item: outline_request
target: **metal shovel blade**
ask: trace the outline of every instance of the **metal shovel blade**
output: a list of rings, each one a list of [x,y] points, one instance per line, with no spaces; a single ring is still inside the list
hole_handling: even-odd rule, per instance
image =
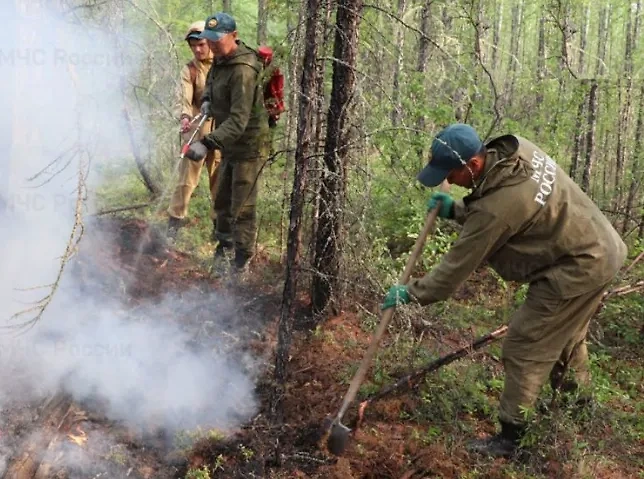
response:
[[[339,422],[335,422],[332,426],[330,434],[327,441],[327,447],[329,451],[333,454],[337,456],[341,455],[344,451],[347,445],[351,431],[350,429]]]

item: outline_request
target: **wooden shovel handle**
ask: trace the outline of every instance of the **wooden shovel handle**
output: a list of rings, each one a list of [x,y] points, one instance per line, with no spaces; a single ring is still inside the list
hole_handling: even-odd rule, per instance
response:
[[[398,284],[406,284],[409,280],[416,264],[423,250],[426,239],[433,230],[438,213],[442,203],[440,201],[435,208],[428,212],[424,226],[416,241],[411,254],[407,262],[403,273]],[[440,188],[441,192],[448,193],[450,185],[447,181],[443,181]]]
[[[337,416],[336,421],[340,421],[346,412],[352,401],[354,400],[368,370],[372,359],[378,347],[379,343],[391,320],[395,311],[395,306],[387,309],[382,313],[380,321],[358,370],[352,380],[349,387]],[[439,204],[429,212],[426,218],[424,226],[416,241],[415,245],[407,262],[403,273],[398,284],[406,284],[410,277],[414,267],[423,249],[427,237],[434,227],[440,206],[440,201]],[[445,192],[449,191],[449,184],[445,180],[441,185],[441,191]]]

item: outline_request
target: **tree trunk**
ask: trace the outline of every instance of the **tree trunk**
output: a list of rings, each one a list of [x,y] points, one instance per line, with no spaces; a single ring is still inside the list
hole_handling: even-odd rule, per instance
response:
[[[332,88],[327,120],[327,132],[324,157],[325,169],[322,181],[320,217],[317,231],[314,266],[316,273],[313,279],[312,290],[312,304],[314,313],[321,313],[330,305],[335,309],[340,306],[340,297],[338,290],[342,248],[341,236],[346,184],[346,162],[348,155],[347,139],[344,133],[344,126],[348,113],[348,107],[354,92],[356,76],[355,69],[357,50],[358,29],[362,11],[363,0],[339,0],[337,10],[334,56],[337,60],[333,67]]]
[[[588,127],[586,139],[586,162],[584,167],[581,188],[585,193],[589,191],[591,177],[595,153],[595,141],[597,117],[598,95],[598,82],[592,79],[588,96]]]
[[[268,0],[258,0],[258,9],[257,32],[257,42],[258,46],[265,45],[267,44],[268,36],[267,30],[268,16]]]
[[[570,68],[569,49],[569,42],[571,34],[570,20],[569,17],[570,14],[569,5],[559,2],[559,16],[558,21],[561,34],[561,46],[560,69],[563,71]]]
[[[482,3],[479,4],[476,12],[472,12],[472,16],[474,32],[474,56],[473,60],[475,65],[485,65],[485,51],[483,48],[483,41],[487,31],[484,22],[484,7]]]
[[[625,208],[625,218],[622,229],[622,234],[626,234],[630,225],[629,220],[634,213],[634,206],[642,180],[644,176],[642,170],[642,156],[644,152],[644,83],[640,89],[640,94],[638,110],[637,123],[635,135],[635,142],[633,155],[632,176]]]
[[[506,87],[507,94],[505,104],[511,105],[513,99],[519,61],[519,51],[521,31],[523,0],[519,0],[512,8],[512,33],[510,41],[510,58],[509,73],[506,81],[509,83]]]
[[[392,101],[391,122],[394,127],[399,125],[402,114],[402,106],[400,103],[400,89],[401,77],[403,69],[404,53],[405,28],[396,21],[394,30],[395,34],[395,42],[396,62],[394,68],[393,80]],[[398,0],[397,18],[402,19],[406,9],[406,0]]]
[[[285,223],[289,197],[289,172],[294,161],[294,154],[290,147],[297,120],[297,108],[286,108],[285,134],[283,140],[283,150],[286,151],[285,156],[285,162],[283,176],[283,192],[280,225],[280,256],[284,255],[284,250],[285,242],[284,237],[286,228]],[[288,95],[287,105],[295,105],[298,91],[297,74],[298,64],[302,48],[301,33],[306,11],[306,4],[297,2],[298,9],[296,26],[287,29],[293,33],[289,40],[293,46],[292,54],[288,56],[288,80],[291,86],[287,89]],[[289,25],[291,16],[289,9],[288,19]]]
[[[585,63],[587,43],[588,34],[590,23],[591,11],[589,5],[587,5],[584,10],[584,20],[580,36],[580,47],[578,61],[578,76],[583,77],[585,73]]]
[[[232,14],[232,0],[222,0],[222,10],[225,12]]]
[[[633,26],[633,20],[632,9],[629,9],[626,26],[624,64],[624,68],[622,77],[625,84],[624,103],[618,103],[621,107],[618,119],[617,138],[617,152],[614,182],[615,187],[613,209],[618,212],[622,206],[623,192],[623,181],[625,165],[627,159],[625,144],[627,140],[630,122],[630,115],[632,99],[633,76],[633,52],[635,45],[635,38],[637,38],[637,22]],[[620,81],[618,85],[619,96],[621,96]]]
[[[496,16],[494,25],[493,36],[493,45],[491,57],[491,67],[492,71],[497,71],[498,62],[500,45],[501,39],[500,35],[501,35],[503,15],[503,0],[498,0],[497,3]]]
[[[160,195],[162,191],[153,179],[148,169],[145,158],[143,158],[140,146],[135,134],[135,129],[134,122],[128,108],[128,84],[125,77],[125,71],[121,71],[120,87],[122,98],[122,104],[121,111],[127,127],[129,141],[137,168],[148,191],[155,197]],[[120,53],[122,58],[126,58],[127,55],[121,45],[122,39],[122,34],[126,27],[125,22],[125,9],[122,3],[118,12],[119,30],[113,36],[116,50]]]
[[[122,113],[125,120],[128,132],[128,136],[137,168],[140,174],[144,184],[149,192],[154,196],[158,196],[161,191],[152,178],[147,168],[145,160],[141,154],[140,148],[135,136],[133,123],[126,104],[127,100],[126,99],[125,91],[123,91],[123,100]]]
[[[606,67],[605,62],[609,20],[610,12],[610,5],[607,5],[600,10],[598,25],[598,51],[595,71],[597,77],[604,75]]]
[[[291,202],[287,248],[286,272],[278,331],[278,341],[275,368],[275,381],[280,386],[286,382],[288,360],[291,340],[294,311],[294,300],[296,295],[299,272],[299,255],[300,235],[309,162],[310,158],[309,154],[312,132],[313,115],[315,107],[316,74],[317,40],[317,23],[320,0],[308,0],[307,4],[305,44],[300,85],[299,110],[295,159],[295,169]],[[281,415],[281,391],[275,394],[272,403],[272,412]]]
[[[543,101],[543,87],[541,86],[546,75],[546,62],[545,33],[546,19],[543,15],[539,20],[538,41],[537,66],[538,87],[537,85],[536,107],[539,107]]]
[[[322,139],[324,122],[323,114],[325,105],[325,88],[326,62],[318,62],[316,72],[317,76],[316,85],[317,90],[316,95],[316,103],[314,152],[315,158],[312,160],[314,164],[311,180],[313,192],[313,209],[311,217],[311,233],[309,250],[311,263],[314,259],[316,231],[317,233],[320,211],[320,199],[321,177],[319,172],[322,170],[322,162],[320,159],[320,152],[323,148],[322,143]],[[322,52],[326,53],[330,36],[328,27],[331,21],[332,5],[332,0],[324,0],[324,20],[321,32]]]
[[[429,56],[431,44],[430,41],[431,19],[431,8],[432,2],[426,1],[422,6],[420,18],[420,28],[421,34],[419,40],[418,48],[417,71],[420,73],[425,73]]]
[[[585,135],[584,134],[583,117],[585,110],[586,100],[586,96],[583,92],[583,87],[585,82],[582,81],[582,98],[579,104],[576,118],[575,129],[576,134],[573,151],[573,155],[570,168],[569,175],[576,182],[577,173],[583,152]]]
[[[427,70],[427,66],[430,54],[431,43],[430,42],[431,20],[431,2],[427,1],[423,5],[420,16],[420,24],[419,28],[421,33],[418,45],[418,55],[416,69],[422,79]],[[425,116],[421,113],[416,120],[416,127],[419,132],[425,130]],[[416,151],[420,160],[424,157],[424,152],[422,146],[418,144]],[[426,91],[424,84],[421,90],[421,97],[425,97]]]

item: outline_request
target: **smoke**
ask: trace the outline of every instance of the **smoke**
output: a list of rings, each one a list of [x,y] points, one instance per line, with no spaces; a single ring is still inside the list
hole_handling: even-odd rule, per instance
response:
[[[115,48],[114,37],[98,29],[64,21],[33,5],[21,10],[2,2],[0,12],[5,27],[0,32],[0,75],[4,80],[0,95],[1,126],[0,161],[0,326],[8,326],[37,314],[37,308],[16,319],[13,315],[48,302],[46,312],[33,328],[18,336],[9,329],[0,330],[0,408],[18,402],[32,402],[64,388],[78,401],[93,399],[104,406],[109,418],[136,425],[150,422],[174,430],[202,425],[226,429],[236,426],[256,409],[251,359],[238,352],[223,351],[214,339],[200,346],[194,342],[198,334],[173,319],[184,312],[187,303],[209,318],[201,334],[211,334],[219,328],[219,314],[234,311],[235,304],[209,291],[181,297],[170,296],[138,308],[135,317],[122,303],[100,291],[82,287],[83,278],[75,277],[72,269],[66,269],[55,293],[50,297],[74,225],[79,187],[79,173],[89,179],[80,191],[91,196],[94,187],[101,182],[101,166],[132,159],[122,112],[122,79],[136,73],[143,59],[130,51],[125,54]],[[86,256],[99,255],[101,244],[86,236],[80,241],[80,251]],[[142,147],[147,140],[141,127],[134,132],[134,138]],[[4,460],[0,443],[0,466]]]

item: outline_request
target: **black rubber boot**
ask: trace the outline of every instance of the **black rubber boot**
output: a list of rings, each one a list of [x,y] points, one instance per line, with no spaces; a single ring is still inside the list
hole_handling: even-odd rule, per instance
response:
[[[229,273],[230,261],[232,254],[233,247],[231,243],[220,242],[215,249],[213,257],[213,264],[212,271],[213,275],[218,276],[223,276]]]
[[[166,236],[169,241],[174,242],[178,233],[179,229],[184,226],[184,221],[181,219],[173,217],[169,217],[168,222]]]
[[[216,220],[217,219],[213,220],[213,227],[211,235],[211,240],[212,242],[216,242],[217,240],[216,231],[217,233],[217,225]]]
[[[238,273],[246,272],[248,268],[249,261],[252,255],[246,252],[242,251],[236,250],[233,264]]]
[[[229,243],[223,242],[219,242],[219,243],[215,249],[214,254],[214,258],[227,258],[231,256],[233,248],[233,245]]]
[[[525,432],[525,426],[511,424],[501,421],[501,433],[484,439],[475,439],[468,442],[466,447],[470,451],[485,455],[496,457],[511,457],[516,453],[522,437]]]

